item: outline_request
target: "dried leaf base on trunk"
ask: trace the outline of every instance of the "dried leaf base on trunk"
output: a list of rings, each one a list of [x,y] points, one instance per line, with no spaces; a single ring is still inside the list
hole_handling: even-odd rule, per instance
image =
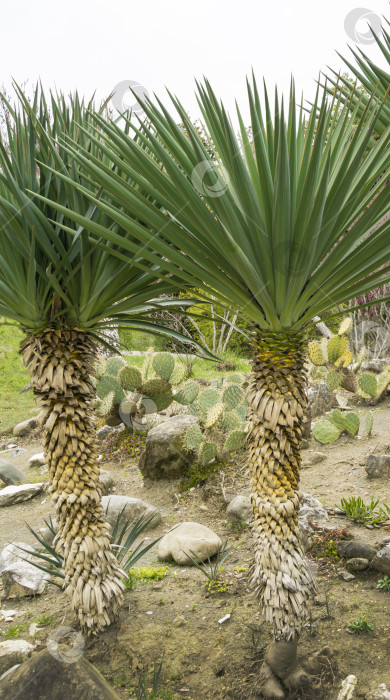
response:
[[[275,641],[267,653],[263,670],[270,678],[268,682],[283,691],[275,675],[287,685],[302,681],[305,674],[296,669],[296,655],[298,636],[308,616],[308,603],[315,588],[314,582],[301,546],[298,522],[298,513],[301,496],[299,488],[300,450],[302,438],[302,421],[306,410],[305,377],[303,363],[303,338],[295,334],[266,334],[255,344],[255,358],[248,397],[249,419],[248,447],[252,471],[252,503],[254,515],[255,557],[250,573],[251,583],[257,594],[265,619],[273,625]],[[279,693],[268,697],[285,697]]]
[[[95,395],[95,389],[91,382],[92,364],[96,353],[94,343],[84,332],[73,329],[48,328],[39,336],[24,342],[22,346],[24,364],[28,367],[34,393],[40,397],[43,405],[44,447],[48,465],[50,480],[50,490],[56,503],[59,533],[56,539],[56,549],[63,553],[66,591],[70,597],[73,610],[77,613],[83,629],[89,633],[97,633],[110,624],[117,614],[124,587],[121,579],[125,574],[119,567],[110,545],[109,528],[103,517],[95,441],[95,430],[92,418]]]

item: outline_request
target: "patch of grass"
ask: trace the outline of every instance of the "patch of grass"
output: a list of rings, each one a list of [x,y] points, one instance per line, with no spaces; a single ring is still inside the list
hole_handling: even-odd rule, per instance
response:
[[[5,323],[0,317],[0,363],[2,371],[0,413],[0,434],[6,432],[19,422],[38,412],[39,408],[35,401],[31,390],[20,395],[20,391],[29,381],[29,376],[22,364],[22,359],[18,352],[19,346],[24,337],[16,324]]]
[[[148,566],[144,567],[134,567],[127,571],[128,577],[124,582],[125,588],[127,590],[132,590],[138,580],[144,583],[160,580],[164,578],[168,569],[167,565],[163,567],[157,567]]]
[[[20,635],[20,633],[27,629],[28,625],[24,623],[17,623],[17,624],[10,627],[3,633],[5,639],[18,638]]]
[[[56,619],[56,615],[44,615],[36,618],[35,622],[40,626],[46,626],[50,624]]]
[[[182,492],[205,482],[207,478],[211,476],[215,471],[221,468],[221,464],[217,462],[204,466],[199,464],[194,464],[189,467],[185,476],[180,482],[179,489]]]
[[[353,633],[360,634],[372,634],[374,628],[373,624],[369,623],[364,615],[360,615],[356,620],[349,624],[349,628]]]
[[[377,588],[381,590],[389,591],[390,589],[390,576],[389,578],[386,574],[383,578],[378,580],[377,584]]]
[[[246,375],[250,373],[251,369],[251,365],[246,359],[242,358],[235,354],[228,351],[220,358],[222,362],[230,362],[235,365],[235,370],[224,372],[218,372],[215,367],[215,362],[200,358],[195,360],[193,367],[193,378],[200,378],[208,380],[213,380],[211,379],[226,377],[233,373],[242,373]]]

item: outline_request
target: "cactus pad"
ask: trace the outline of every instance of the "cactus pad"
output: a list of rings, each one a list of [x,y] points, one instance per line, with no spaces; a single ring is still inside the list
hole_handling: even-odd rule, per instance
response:
[[[170,383],[162,379],[154,378],[145,382],[142,388],[142,393],[145,395],[153,398],[159,395],[164,394],[170,391],[171,387]]]
[[[185,379],[186,375],[186,369],[183,363],[176,363],[174,368],[169,379],[170,383],[175,386],[181,383]]]
[[[334,424],[329,421],[325,420],[321,420],[316,422],[313,428],[313,435],[315,439],[323,444],[331,443],[338,439],[341,432]]]
[[[313,341],[308,344],[308,351],[309,357],[312,363],[318,366],[323,366],[326,362],[322,349],[318,342]]]
[[[329,415],[329,419],[332,423],[334,425],[341,431],[345,429],[346,428],[345,423],[345,416],[340,410],[336,409],[332,411],[331,411]]]
[[[200,446],[204,440],[202,432],[198,424],[193,424],[195,425],[190,426],[186,432],[184,440],[185,447],[189,450],[193,451],[197,451]]]
[[[329,339],[327,346],[328,361],[333,365],[348,348],[348,340],[346,336],[342,336],[336,335]]]
[[[203,466],[206,466],[210,461],[216,457],[217,453],[217,445],[213,442],[205,442],[200,445],[199,450],[199,458]]]
[[[216,405],[209,409],[206,419],[203,426],[207,429],[213,427],[217,422],[223,413],[224,409],[224,406],[221,402],[216,404]]]
[[[173,371],[175,364],[174,358],[169,353],[165,352],[155,354],[152,361],[153,368],[156,374],[162,379],[166,380],[166,381],[170,380],[171,375]]]
[[[352,363],[353,358],[352,353],[348,350],[346,350],[334,363],[336,367],[346,367]]]
[[[378,383],[377,379],[375,375],[370,373],[364,373],[359,376],[358,380],[359,386],[363,393],[371,397],[376,397],[378,392]]]
[[[373,413],[370,411],[368,411],[366,415],[366,418],[365,427],[367,435],[370,435],[372,431],[373,425]]]
[[[114,391],[110,392],[102,399],[97,408],[98,415],[104,417],[110,414],[114,406],[114,398],[115,396]]]
[[[187,413],[190,415],[197,416],[197,417],[201,415],[201,411],[199,405],[197,401],[194,402],[189,404],[187,409]],[[173,398],[176,399],[175,395]]]
[[[235,411],[238,417],[241,422],[245,422],[246,420],[248,407],[246,403],[246,402],[238,405],[235,409]]]
[[[231,384],[224,390],[222,399],[225,406],[227,410],[231,410],[235,408],[239,404],[242,399],[243,393],[241,388],[236,384]]]
[[[111,357],[107,359],[106,366],[106,373],[112,376],[117,377],[118,374],[120,370],[125,364],[125,362],[122,358],[118,357]]]
[[[227,382],[230,383],[242,383],[244,378],[243,375],[237,373],[233,373],[227,378]]]
[[[242,447],[244,443],[246,435],[244,431],[240,430],[235,430],[229,434],[226,440],[224,445],[224,449],[230,452],[236,451]]]
[[[174,400],[179,403],[184,405],[188,405],[193,403],[197,397],[199,393],[199,387],[197,383],[192,381],[188,381],[174,396]]]
[[[170,406],[173,400],[173,395],[171,391],[170,390],[166,392],[158,395],[153,395],[153,399],[156,405],[156,411],[159,412],[164,410]]]
[[[118,378],[123,388],[128,391],[132,391],[139,390],[142,385],[142,376],[140,371],[136,367],[130,366],[125,366],[119,371]]]
[[[340,386],[342,379],[342,373],[339,371],[335,370],[331,370],[327,375],[325,380],[328,387],[330,391],[332,391],[336,389]]]
[[[114,392],[114,402],[118,404],[122,401],[125,395],[123,390],[117,379],[112,376],[106,374],[101,377],[98,381],[96,385],[96,390],[98,398],[104,399],[109,393]]]
[[[358,433],[360,424],[360,420],[358,415],[352,412],[349,412],[344,415],[344,422],[346,431],[351,435],[354,436]]]
[[[351,317],[346,317],[341,323],[339,327],[338,334],[340,336],[345,334],[349,332],[352,327],[352,321]]]
[[[214,405],[220,401],[220,395],[218,391],[214,389],[206,389],[200,394],[199,399],[199,405],[201,409],[204,413],[208,413],[208,412]]]
[[[226,433],[229,433],[240,428],[241,422],[235,411],[225,411],[223,417],[223,428]]]

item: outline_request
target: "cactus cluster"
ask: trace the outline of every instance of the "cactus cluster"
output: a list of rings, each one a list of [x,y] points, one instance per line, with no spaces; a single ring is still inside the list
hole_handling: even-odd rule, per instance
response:
[[[106,419],[106,424],[115,425],[122,421],[129,425],[137,418],[166,409],[173,402],[173,387],[185,379],[186,370],[182,363],[176,363],[172,355],[162,352],[157,354],[147,353],[142,371],[136,367],[127,364],[123,359],[115,357],[99,362],[96,371],[97,375],[96,390],[98,398],[97,413]]]
[[[358,390],[359,395],[368,400],[373,400],[375,403],[383,398],[390,384],[390,368],[388,368],[378,375],[376,375],[370,372],[365,372],[359,375],[358,382],[359,387]]]
[[[200,463],[205,466],[215,458],[220,459],[226,458],[227,454],[235,451],[241,448],[245,440],[246,422],[246,396],[242,383],[244,378],[240,375],[231,375],[225,382],[215,382],[215,386],[202,390],[193,401],[188,404],[188,412],[199,417],[200,422],[190,427],[184,435],[184,447],[196,453]]]
[[[356,376],[349,368],[353,358],[350,350],[348,338],[346,334],[350,331],[352,324],[351,318],[347,317],[341,323],[337,334],[330,338],[324,338],[321,342],[313,341],[309,343],[308,350],[309,358],[314,365],[320,367],[325,367],[328,371],[325,380],[330,390],[332,391],[340,387],[355,392],[358,388]]]
[[[346,433],[352,436],[356,436],[359,430],[360,424],[360,420],[358,415],[351,411],[343,412],[335,408],[329,415],[329,420],[321,420],[316,422],[313,428],[313,435],[317,441],[326,444],[336,441],[342,433]],[[365,425],[367,435],[370,435],[373,427],[373,415],[370,410],[366,416],[366,421]]]

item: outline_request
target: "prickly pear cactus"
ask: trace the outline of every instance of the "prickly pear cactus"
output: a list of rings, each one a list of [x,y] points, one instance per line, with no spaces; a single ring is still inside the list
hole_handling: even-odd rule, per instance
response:
[[[338,331],[338,335],[342,335],[346,334],[351,330],[352,326],[352,318],[350,317],[346,317],[340,324]]]
[[[224,449],[229,452],[233,452],[239,449],[243,446],[245,439],[246,433],[242,430],[235,430],[228,435],[224,445]]]
[[[118,374],[121,368],[125,365],[125,361],[121,358],[113,356],[106,360],[105,373],[112,376],[117,377]]]
[[[184,440],[185,447],[189,450],[194,451],[198,451],[202,443],[205,439],[203,435],[202,431],[198,424],[194,424],[188,428],[185,435]]]
[[[222,399],[223,403],[227,410],[231,410],[237,407],[242,400],[243,396],[243,392],[240,386],[236,384],[229,384],[223,392]]]
[[[319,343],[315,341],[311,341],[308,346],[308,351],[309,357],[313,364],[317,366],[323,366],[327,363],[323,353],[322,349]]]
[[[342,335],[336,335],[329,339],[327,345],[327,351],[328,359],[329,363],[333,364],[347,351],[348,347],[348,340],[346,336]]]
[[[325,379],[327,385],[330,391],[336,390],[336,389],[340,387],[342,379],[343,376],[341,372],[337,370],[331,370],[327,375]]]
[[[201,462],[202,466],[206,466],[212,460],[217,456],[217,445],[213,442],[203,441],[199,448],[199,458]]]
[[[377,379],[375,375],[367,372],[368,373],[363,373],[359,376],[358,381],[359,386],[363,394],[368,397],[376,397],[378,392],[378,384]]]
[[[345,417],[341,411],[337,409],[334,410],[329,413],[329,420],[340,430],[344,430],[345,428],[345,421],[344,419]]]
[[[206,429],[211,428],[215,425],[223,413],[224,409],[224,404],[221,402],[216,404],[207,412],[207,416],[204,422],[204,426]]]
[[[124,392],[120,384],[116,378],[110,375],[106,374],[97,380],[96,387],[96,391],[97,395],[100,399],[104,399],[109,393],[113,393],[115,403],[119,404],[123,400],[125,396]]]
[[[329,421],[325,420],[321,420],[316,422],[313,428],[313,435],[317,441],[323,444],[331,443],[337,440],[342,431]]]
[[[139,369],[135,367],[129,366],[125,366],[120,370],[118,375],[118,379],[122,386],[124,390],[129,391],[138,391],[141,387],[143,382],[142,375]]]
[[[351,412],[347,412],[344,416],[344,421],[345,429],[350,435],[354,436],[358,433],[360,425],[360,420],[357,414]]]
[[[166,352],[161,352],[153,356],[152,365],[155,372],[162,380],[170,381],[171,376],[175,366],[175,361],[172,355]]]
[[[203,412],[207,414],[210,409],[220,400],[220,396],[219,392],[215,389],[206,389],[200,394],[199,399],[199,404],[200,408]]]
[[[191,381],[187,381],[184,385],[174,396],[174,400],[179,403],[184,405],[188,405],[193,403],[198,396],[199,392],[199,385],[195,382]]]

